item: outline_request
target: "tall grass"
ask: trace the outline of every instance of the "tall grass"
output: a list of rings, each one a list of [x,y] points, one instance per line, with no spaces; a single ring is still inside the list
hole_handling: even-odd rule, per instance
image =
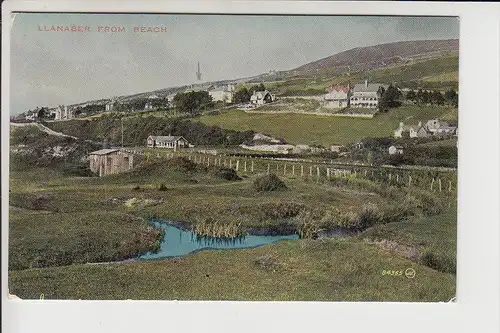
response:
[[[227,224],[218,223],[216,219],[212,217],[206,218],[200,218],[195,224],[191,230],[199,237],[207,237],[230,238],[234,238],[241,237],[246,235],[246,231],[242,228],[241,223],[232,222]]]

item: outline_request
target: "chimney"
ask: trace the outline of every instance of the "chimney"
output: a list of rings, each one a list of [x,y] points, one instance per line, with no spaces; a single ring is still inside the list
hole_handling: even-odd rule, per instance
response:
[[[368,81],[369,80],[365,79],[365,88],[369,87],[368,86]]]

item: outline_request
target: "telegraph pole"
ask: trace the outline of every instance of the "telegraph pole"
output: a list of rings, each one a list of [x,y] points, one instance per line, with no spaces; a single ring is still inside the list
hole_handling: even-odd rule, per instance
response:
[[[123,120],[123,116],[121,119],[121,145],[123,149],[124,133]]]

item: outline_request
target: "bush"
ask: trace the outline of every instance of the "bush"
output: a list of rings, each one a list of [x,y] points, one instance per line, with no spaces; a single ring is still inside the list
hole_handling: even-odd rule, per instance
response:
[[[254,182],[254,189],[259,192],[266,191],[270,191],[283,190],[287,189],[286,185],[284,183],[277,175],[273,174],[267,174],[257,178]]]
[[[456,261],[446,256],[442,255],[438,255],[434,253],[429,251],[425,251],[422,255],[420,260],[422,264],[426,266],[441,272],[456,274]]]
[[[166,191],[169,189],[164,185],[166,184],[161,183],[158,188],[159,191]]]
[[[237,172],[234,169],[230,168],[217,168],[214,174],[216,177],[230,181],[234,181],[241,180],[242,178],[238,176]]]

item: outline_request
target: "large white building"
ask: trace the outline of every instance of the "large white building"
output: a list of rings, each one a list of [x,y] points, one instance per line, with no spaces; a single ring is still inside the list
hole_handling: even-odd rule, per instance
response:
[[[235,93],[235,89],[234,85],[230,84],[220,87],[213,88],[208,90],[209,95],[212,97],[212,101],[216,102],[219,101],[226,103],[230,103],[233,102],[234,95]]]
[[[377,108],[380,96],[378,94],[379,88],[382,87],[387,90],[387,86],[382,84],[376,83],[369,83],[366,79],[364,84],[355,84],[352,94],[350,98],[350,106],[356,108]]]

